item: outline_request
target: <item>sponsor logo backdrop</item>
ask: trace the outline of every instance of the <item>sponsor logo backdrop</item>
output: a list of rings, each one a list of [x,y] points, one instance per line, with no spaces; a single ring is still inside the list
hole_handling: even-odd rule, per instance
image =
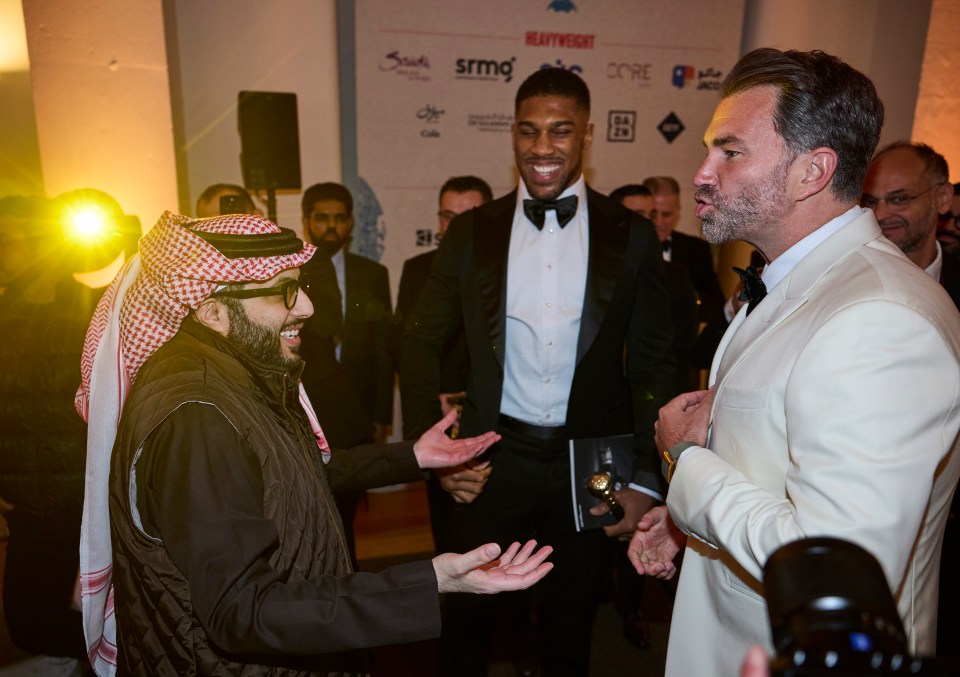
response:
[[[674,175],[683,186],[681,230],[697,234],[699,225],[693,215],[691,178],[704,154],[701,139],[717,101],[716,88],[739,56],[744,0],[685,0],[677,3],[627,2],[620,0],[491,0],[481,3],[458,0],[356,0],[356,56],[357,146],[359,174],[370,188],[380,209],[377,248],[355,241],[353,249],[379,255],[391,271],[391,282],[396,290],[403,261],[436,245],[437,190],[449,176],[472,174],[487,180],[497,198],[513,189],[517,181],[511,144],[514,96],[520,83],[536,69],[554,65],[581,74],[591,90],[594,143],[585,160],[587,182],[602,193],[655,174]]]

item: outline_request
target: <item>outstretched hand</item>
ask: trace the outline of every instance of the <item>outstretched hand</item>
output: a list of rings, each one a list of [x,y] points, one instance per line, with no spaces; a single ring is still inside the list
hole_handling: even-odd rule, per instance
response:
[[[677,528],[670,517],[666,506],[658,506],[647,512],[638,524],[627,550],[627,556],[639,574],[648,575],[667,580],[671,579],[676,573],[674,559],[686,542],[686,535]]]
[[[493,444],[500,440],[501,436],[493,431],[475,437],[452,440],[444,432],[457,421],[457,413],[454,409],[423,434],[414,444],[414,451],[419,467],[423,469],[452,467],[463,464],[481,454]]]
[[[526,589],[538,582],[553,568],[553,563],[544,561],[553,551],[552,546],[544,546],[535,552],[537,542],[531,539],[521,548],[519,543],[514,543],[501,555],[499,545],[493,543],[487,544],[465,554],[445,553],[434,558],[433,563],[438,582],[438,588],[440,593],[457,592],[480,594],[489,594]]]

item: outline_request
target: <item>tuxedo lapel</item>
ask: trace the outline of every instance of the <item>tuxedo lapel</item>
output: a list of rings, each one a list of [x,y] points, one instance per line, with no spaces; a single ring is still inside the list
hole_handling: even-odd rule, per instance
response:
[[[720,362],[716,377],[721,386],[723,381],[733,368],[748,356],[751,349],[763,336],[774,329],[805,303],[807,296],[784,298],[784,293],[788,285],[786,280],[770,291],[748,317],[744,308],[735,320],[740,320],[739,326],[731,323],[729,340],[725,342],[722,355],[718,355]]]
[[[628,242],[629,232],[626,220],[616,218],[598,208],[595,198],[596,193],[587,187],[589,229],[588,234],[589,248],[586,284],[577,349],[577,365],[581,361],[596,337],[606,315],[622,271]]]
[[[502,368],[504,358],[505,342],[506,283],[510,236],[518,192],[514,192],[496,201],[496,208],[489,216],[481,215],[482,210],[476,212],[473,236],[477,279],[480,304],[489,340],[496,358]]]

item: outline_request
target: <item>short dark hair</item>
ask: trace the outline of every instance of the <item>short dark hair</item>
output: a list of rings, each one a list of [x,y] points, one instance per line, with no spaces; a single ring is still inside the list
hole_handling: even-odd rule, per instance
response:
[[[653,194],[669,194],[680,195],[680,188],[679,184],[675,178],[667,176],[653,176],[645,179],[643,185]]]
[[[439,198],[442,199],[443,194],[449,191],[457,193],[463,193],[475,191],[481,194],[483,204],[492,201],[493,197],[490,186],[482,179],[475,176],[470,175],[466,176],[451,177],[442,186],[439,193]]]
[[[205,189],[198,198],[196,206],[196,213],[200,213],[200,205],[214,199],[212,198],[220,192],[234,194],[238,196],[241,208],[247,213],[256,213],[257,209],[252,198],[245,188],[235,184],[218,183],[210,186]]]
[[[609,194],[609,198],[621,203],[628,197],[638,196],[645,197],[652,197],[652,191],[644,185],[636,184],[627,184],[616,189]]]
[[[889,151],[900,149],[910,149],[924,163],[924,172],[932,184],[945,183],[949,182],[949,168],[946,159],[930,146],[924,143],[899,140],[886,145],[877,152],[873,159],[874,161]]]
[[[344,205],[349,215],[353,214],[353,199],[349,190],[341,184],[332,182],[315,184],[311,186],[304,192],[301,203],[302,213],[304,218],[309,218],[315,204],[320,201],[331,200],[338,201]]]
[[[569,98],[574,100],[577,106],[589,115],[590,109],[590,94],[586,83],[574,72],[561,68],[552,67],[538,70],[525,79],[518,89],[515,100],[515,111],[519,111],[521,104],[527,99],[538,96],[553,96]]]
[[[740,59],[721,84],[721,97],[726,98],[755,87],[770,86],[778,90],[773,119],[774,127],[794,156],[819,147],[829,147],[838,154],[838,165],[831,184],[831,191],[838,200],[855,202],[860,196],[865,175],[879,138],[884,119],[884,107],[871,80],[867,76],[835,57],[818,50],[807,52],[760,48],[750,52]]]

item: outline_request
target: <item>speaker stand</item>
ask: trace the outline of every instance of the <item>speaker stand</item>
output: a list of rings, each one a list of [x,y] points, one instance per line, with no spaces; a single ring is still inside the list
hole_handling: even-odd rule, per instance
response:
[[[274,187],[269,187],[267,190],[267,201],[268,219],[276,224],[277,222],[277,216],[276,193]]]

